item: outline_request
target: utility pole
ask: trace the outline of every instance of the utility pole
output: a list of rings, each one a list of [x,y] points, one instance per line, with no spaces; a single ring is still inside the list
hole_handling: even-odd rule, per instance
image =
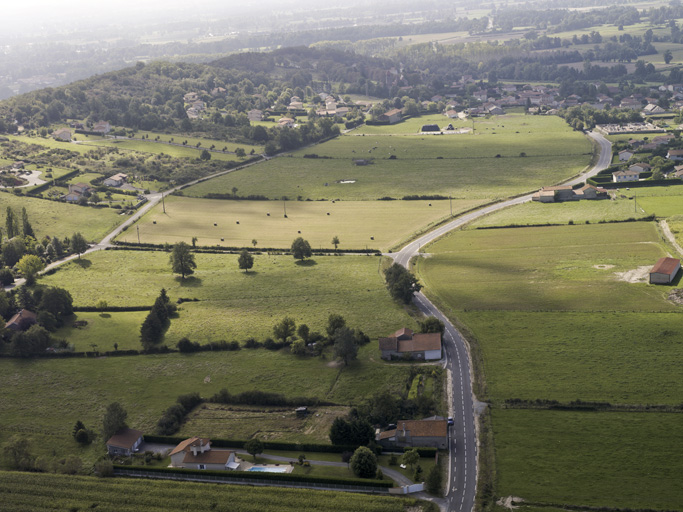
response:
[[[452,211],[452,198],[453,197],[449,196],[450,208],[450,214],[451,218],[453,216]]]
[[[286,199],[283,198],[283,204],[284,214],[284,218],[287,218],[286,207]]]
[[[162,191],[162,197],[161,195],[162,201],[163,212],[164,214],[166,213],[165,206],[164,195]]]
[[[637,193],[634,189],[634,212],[637,213]]]
[[[139,225],[136,226],[137,230],[137,234],[138,242],[140,245],[140,238],[139,229]]]

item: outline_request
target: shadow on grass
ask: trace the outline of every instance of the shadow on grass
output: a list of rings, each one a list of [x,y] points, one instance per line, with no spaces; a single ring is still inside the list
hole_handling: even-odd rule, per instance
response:
[[[259,272],[257,271],[250,270],[247,272],[242,272],[243,275],[248,276],[255,276],[259,274]]]
[[[202,281],[199,277],[189,276],[185,278],[180,277],[176,277],[175,280],[183,287],[198,287],[202,285]]]
[[[108,313],[101,313],[100,312],[99,317],[104,318],[111,318],[111,315]]]
[[[309,267],[317,265],[316,261],[312,259],[307,259],[309,260],[299,260],[295,262],[296,265],[305,267]]]
[[[91,267],[92,263],[91,261],[87,259],[77,258],[71,261],[75,262],[74,263],[84,269]]]

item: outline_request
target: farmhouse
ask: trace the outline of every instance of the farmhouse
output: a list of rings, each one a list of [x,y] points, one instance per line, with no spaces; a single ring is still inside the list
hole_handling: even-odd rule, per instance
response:
[[[390,124],[394,124],[400,122],[402,118],[402,113],[400,109],[392,109],[379,116],[380,121],[388,122]]]
[[[109,123],[105,121],[100,121],[93,126],[93,131],[96,132],[103,134],[103,135],[108,133],[111,131],[111,127]]]
[[[381,432],[376,435],[376,441],[382,446],[386,448],[425,447],[433,447],[441,449],[447,448],[448,444],[448,430],[447,421],[443,419],[430,419],[421,420],[401,420],[397,422],[395,429],[385,431]]]
[[[434,333],[416,334],[410,329],[406,328],[402,328],[389,337],[379,339],[379,348],[383,359],[389,360],[393,357],[408,357],[413,359],[434,360],[439,360],[442,356],[442,342],[440,333]]]
[[[650,103],[645,107],[643,109],[641,113],[644,115],[653,115],[663,114],[667,113],[667,111],[661,107],[655,104]]]
[[[584,199],[591,200],[608,198],[607,190],[587,184],[578,189],[574,189],[570,186],[564,186],[544,187],[532,196],[532,200],[544,203],[550,203],[566,201],[575,201]]]
[[[37,315],[33,312],[26,309],[21,309],[20,311],[10,318],[11,319],[5,323],[5,328],[15,331],[24,331],[37,322]]]
[[[124,455],[128,456],[138,451],[139,448],[143,441],[143,433],[140,431],[126,427],[117,432],[106,442],[107,450],[110,455]]]
[[[64,128],[54,131],[53,133],[53,137],[57,140],[65,141],[67,142],[71,141],[72,137],[72,135],[71,131],[65,128]]]
[[[103,181],[103,185],[113,187],[120,187],[125,182],[127,178],[127,174],[122,173],[118,173],[108,178]]]
[[[674,280],[681,267],[680,259],[665,257],[664,258],[660,258],[650,272],[649,279],[650,284],[669,284]]]
[[[61,198],[68,202],[77,202],[83,197],[88,197],[93,189],[89,185],[82,183],[75,184],[69,184],[68,189],[68,193]]]
[[[640,172],[633,170],[624,170],[622,171],[617,171],[612,173],[613,177],[613,182],[617,183],[626,182],[634,182],[639,180]]]
[[[650,164],[644,163],[638,163],[630,166],[628,168],[629,171],[634,171],[640,173],[649,171],[653,168]]]
[[[180,467],[188,469],[213,470],[239,470],[240,464],[235,461],[235,452],[226,450],[212,450],[210,444],[210,440],[205,438],[193,437],[180,442],[170,453],[172,467]]]

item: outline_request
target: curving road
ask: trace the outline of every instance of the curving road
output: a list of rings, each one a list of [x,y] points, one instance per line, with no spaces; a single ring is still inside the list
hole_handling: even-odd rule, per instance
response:
[[[445,324],[445,364],[452,387],[449,409],[455,423],[451,430],[448,479],[446,483],[446,509],[450,511],[469,512],[473,510],[476,491],[477,469],[477,442],[475,424],[475,410],[471,379],[472,372],[467,344],[460,333],[444,315],[420,292],[414,295],[414,303],[426,315],[435,316]],[[412,258],[418,255],[421,247],[450,232],[480,217],[507,207],[531,201],[532,193],[523,196],[507,200],[464,215],[422,236],[405,246],[401,251],[389,255],[398,263],[407,268]],[[600,134],[592,132],[587,135],[597,142],[601,150],[597,163],[588,171],[563,183],[565,185],[576,185],[611,165],[611,143]]]

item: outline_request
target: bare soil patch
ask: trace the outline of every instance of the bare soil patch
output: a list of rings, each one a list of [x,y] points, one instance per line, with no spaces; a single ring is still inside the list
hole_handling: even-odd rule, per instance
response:
[[[683,288],[677,288],[679,289],[674,289],[669,293],[668,298],[671,302],[681,305],[683,305]]]
[[[652,266],[642,266],[635,269],[624,272],[616,272],[615,274],[620,280],[625,281],[631,283],[639,283],[648,282],[649,278],[649,272]]]

